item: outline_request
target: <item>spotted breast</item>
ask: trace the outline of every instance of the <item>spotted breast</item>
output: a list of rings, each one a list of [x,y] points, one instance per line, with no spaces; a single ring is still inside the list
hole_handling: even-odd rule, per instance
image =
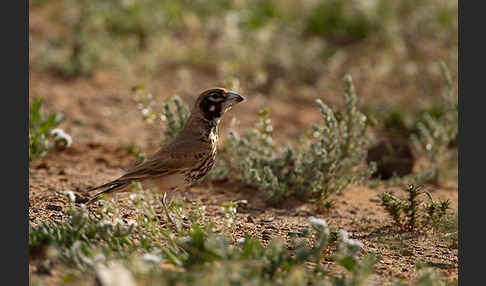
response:
[[[204,152],[197,155],[197,156],[201,156],[200,161],[201,163],[197,165],[189,170],[184,174],[185,178],[185,182],[188,186],[198,181],[206,175],[210,171],[213,166],[215,162],[217,150],[218,134],[216,126],[211,126],[208,131],[202,139],[204,141],[208,140],[208,152]]]

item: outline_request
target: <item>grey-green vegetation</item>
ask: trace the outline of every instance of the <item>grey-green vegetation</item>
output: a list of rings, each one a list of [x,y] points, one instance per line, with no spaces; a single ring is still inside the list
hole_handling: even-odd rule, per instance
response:
[[[45,155],[50,149],[59,144],[70,145],[70,137],[61,130],[57,130],[57,132],[52,132],[57,125],[62,121],[63,117],[60,113],[45,114],[43,107],[44,98],[34,98],[31,106],[29,110],[29,161],[33,161]]]

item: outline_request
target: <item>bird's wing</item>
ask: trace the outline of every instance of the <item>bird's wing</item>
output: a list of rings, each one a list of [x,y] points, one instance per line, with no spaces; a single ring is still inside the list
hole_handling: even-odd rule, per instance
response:
[[[145,179],[174,174],[192,166],[195,163],[187,158],[192,158],[195,156],[187,156],[191,153],[171,152],[167,149],[163,149],[147,160],[146,161],[131,168],[122,176],[115,180],[105,184],[88,189],[87,192],[99,189],[105,189],[93,196],[87,203],[88,204],[96,201],[105,194],[111,193],[122,190],[131,185],[132,181],[142,181]]]
[[[155,154],[146,161],[127,170],[127,173],[119,179],[142,180],[149,177],[169,175],[194,167],[207,152],[200,150],[196,150],[188,151],[179,144],[178,148],[169,148],[173,146],[168,146]]]

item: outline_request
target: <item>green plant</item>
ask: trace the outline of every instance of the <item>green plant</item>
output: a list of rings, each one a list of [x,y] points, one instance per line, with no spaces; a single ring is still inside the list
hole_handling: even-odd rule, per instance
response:
[[[428,167],[429,171],[428,180],[437,184],[440,179],[440,168],[447,157],[452,153],[449,149],[449,145],[452,141],[457,139],[458,131],[458,107],[457,98],[454,96],[452,79],[446,65],[442,61],[440,65],[446,84],[446,88],[442,97],[442,101],[439,107],[423,112],[419,120],[417,121],[415,131],[410,138],[418,153],[426,155],[429,161],[430,166]]]
[[[190,114],[189,108],[186,106],[178,96],[170,98],[163,106],[164,112],[163,120],[167,122],[167,127],[165,131],[165,135],[164,140],[166,142],[169,140],[174,138],[178,132],[182,129]],[[171,105],[175,107],[174,110]]]
[[[440,102],[436,106],[420,109],[417,115],[418,119],[414,122],[410,123],[409,116],[405,112],[398,110],[391,110],[386,116],[382,117],[384,131],[389,133],[394,136],[408,136],[408,140],[417,158],[423,157],[427,160],[420,162],[418,171],[402,177],[395,176],[385,182],[380,182],[387,187],[392,186],[406,185],[416,183],[429,183],[437,185],[446,178],[446,174],[452,176],[457,175],[457,149],[458,123],[458,105],[457,98],[453,92],[453,83],[447,67],[443,62],[440,62],[440,66],[446,85],[443,93],[440,98]],[[451,169],[454,173],[450,173]]]
[[[381,204],[397,225],[403,230],[415,230],[421,228],[431,227],[438,224],[442,219],[449,208],[449,200],[437,202],[433,200],[430,194],[426,191],[422,191],[420,186],[409,185],[405,191],[407,195],[406,200],[403,200],[387,192],[380,194]],[[425,203],[417,199],[421,195],[426,195],[429,200]]]
[[[439,234],[440,238],[445,240],[449,242],[449,247],[453,249],[457,249],[459,244],[458,237],[458,217],[457,213],[455,214],[448,213],[443,216],[443,219],[439,220],[437,224],[434,224],[434,228],[437,232]]]
[[[320,201],[326,201],[330,195],[338,192],[348,185],[358,182],[369,177],[374,170],[374,166],[367,167],[363,164],[367,149],[372,141],[367,132],[366,117],[358,109],[358,98],[352,85],[351,76],[346,76],[345,81],[346,86],[343,94],[346,104],[345,112],[336,111],[330,108],[320,100],[317,100],[323,121],[312,126],[309,136],[303,140],[302,145],[279,148],[272,137],[273,128],[269,116],[268,110],[260,110],[259,115],[259,121],[256,127],[246,132],[241,137],[236,131],[230,131],[230,135],[225,149],[229,158],[227,165],[231,174],[240,174],[237,178],[246,184],[257,188],[265,192],[270,202],[276,203],[288,196],[295,195],[304,199],[314,198]]]
[[[31,224],[29,231],[29,251],[31,256],[48,247],[54,247],[58,253],[58,259],[67,265],[77,267],[84,270],[92,266],[95,260],[104,260],[111,256],[114,257],[119,257],[123,250],[134,244],[128,239],[134,228],[135,224],[124,224],[120,219],[112,221],[107,216],[102,220],[94,220],[90,218],[86,209],[77,210],[70,208],[67,213],[68,217],[67,221],[60,224],[43,222],[39,225],[33,226]]]
[[[391,251],[400,255],[405,256],[411,256],[415,254],[413,249],[414,243],[414,238],[416,238],[416,234],[412,232],[406,233],[399,233],[393,232],[389,234],[384,234],[379,237],[378,242],[385,247]]]
[[[399,107],[392,107],[383,118],[383,129],[388,132],[394,135],[398,135],[407,138],[410,136],[411,130],[411,120],[410,115],[405,112],[404,110]]]
[[[296,242],[291,242],[295,251],[289,251],[282,240],[278,239],[271,240],[267,247],[263,247],[260,242],[247,237],[240,239],[237,246],[232,247],[228,240],[211,232],[206,232],[197,225],[192,229],[188,237],[178,243],[179,251],[174,254],[181,257],[180,264],[187,270],[176,277],[165,271],[153,273],[149,281],[159,281],[169,276],[171,281],[176,281],[184,285],[188,284],[195,285],[212,285],[216,283],[224,285],[244,284],[273,285],[280,285],[285,281],[291,281],[303,283],[321,283],[324,276],[328,276],[334,285],[362,285],[366,281],[376,260],[371,254],[360,261],[355,255],[361,248],[351,247],[352,241],[340,241],[339,259],[338,264],[346,265],[349,274],[338,278],[325,273],[319,263],[324,258],[323,251],[328,245],[330,238],[329,231],[324,221],[312,220],[311,223],[315,231],[314,246],[310,247],[306,244],[300,244]],[[303,264],[313,262],[312,267],[304,271]]]
[[[247,27],[251,29],[256,29],[264,27],[269,21],[278,16],[278,7],[275,3],[275,1],[269,0],[259,0],[255,1],[250,1],[248,9],[248,16],[241,24],[242,27]]]
[[[43,110],[42,104],[43,106],[44,99],[35,97],[29,110],[29,161],[33,161],[38,158],[43,156],[55,145],[61,143],[58,141],[65,141],[65,145],[70,145],[70,137],[63,132],[52,132],[55,127],[59,125],[63,118],[60,113],[53,113],[46,115]]]
[[[375,24],[371,16],[358,8],[353,1],[345,0],[343,1],[335,0],[329,1],[319,1],[308,17],[304,32],[314,35],[319,35],[337,42],[338,43],[344,43],[357,41],[363,39],[375,29],[376,29]]]

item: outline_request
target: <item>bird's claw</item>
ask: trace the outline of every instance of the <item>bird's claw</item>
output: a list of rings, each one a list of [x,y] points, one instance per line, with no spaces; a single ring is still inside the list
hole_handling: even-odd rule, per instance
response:
[[[175,229],[176,227],[176,225],[172,219],[169,213],[167,205],[167,193],[164,193],[162,200],[162,205],[164,209],[164,211],[166,215],[168,220],[172,225]]]

